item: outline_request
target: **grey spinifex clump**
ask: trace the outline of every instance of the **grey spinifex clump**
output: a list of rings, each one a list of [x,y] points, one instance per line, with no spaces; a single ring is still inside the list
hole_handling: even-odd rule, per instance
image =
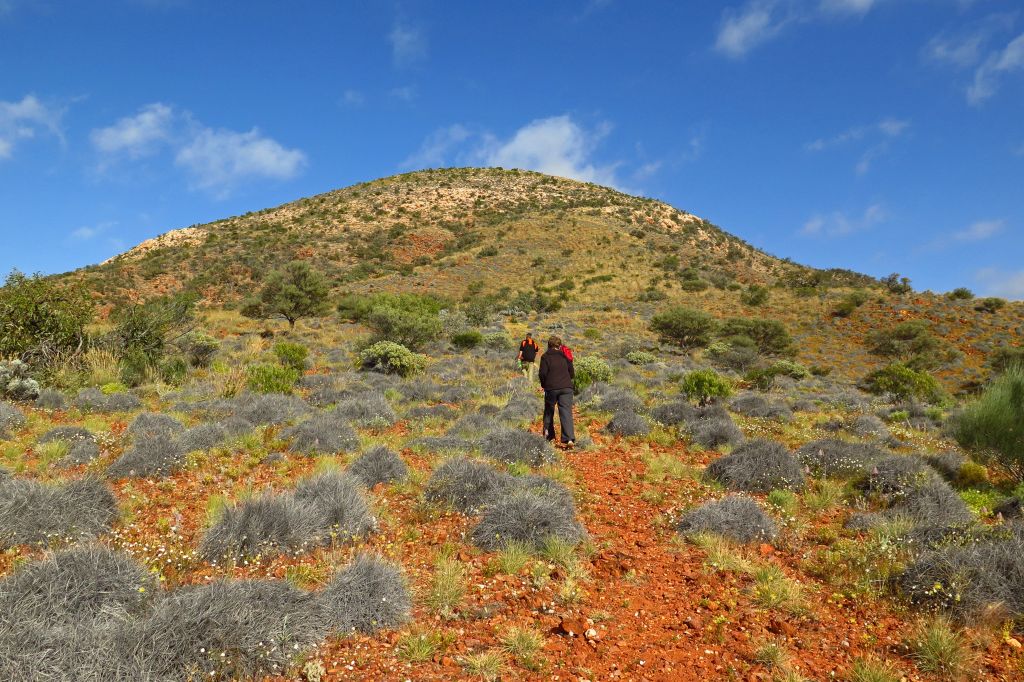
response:
[[[106,469],[106,477],[113,479],[132,477],[145,478],[167,476],[181,468],[185,462],[185,452],[180,443],[168,432],[153,436],[140,438],[119,458]]]
[[[109,487],[100,480],[90,476],[54,485],[31,480],[12,478],[0,482],[0,548],[21,544],[37,544],[48,545],[54,541],[78,540],[95,537],[108,531],[118,515],[117,501]]]
[[[697,413],[697,408],[693,407],[687,400],[676,399],[656,406],[651,411],[651,417],[657,422],[666,426],[678,426],[694,418]]]
[[[6,431],[20,428],[24,425],[26,420],[24,414],[16,407],[9,403],[0,401],[0,437],[5,437]]]
[[[179,439],[182,449],[186,453],[211,449],[224,442],[229,436],[227,429],[221,423],[203,423],[185,431]]]
[[[814,475],[823,477],[846,478],[861,476],[871,471],[873,465],[889,455],[875,445],[860,443],[852,443],[834,439],[822,439],[807,443],[798,449],[796,455],[798,460]]]
[[[751,417],[765,417],[769,408],[769,404],[767,400],[761,396],[754,394],[745,394],[737,397],[730,402],[729,406],[732,411]]]
[[[509,399],[505,406],[500,409],[496,416],[499,421],[506,424],[516,425],[532,420],[541,410],[543,406],[535,396],[514,394]]]
[[[635,412],[628,410],[623,410],[615,413],[607,425],[606,430],[612,434],[626,437],[635,436],[647,436],[651,430],[650,424],[641,416]]]
[[[705,448],[712,448],[724,445],[735,445],[743,441],[744,437],[742,432],[729,416],[714,415],[692,419],[685,423],[685,429],[689,434],[693,443]]]
[[[99,457],[101,453],[99,447],[95,442],[87,440],[79,440],[72,443],[67,454],[58,461],[58,466],[63,467],[72,467],[90,463]]]
[[[165,414],[144,412],[136,416],[129,426],[126,432],[129,436],[136,439],[151,438],[156,436],[165,435],[177,436],[186,429],[177,419]]]
[[[452,419],[459,413],[456,409],[444,404],[437,404],[439,405],[420,406],[409,409],[406,413],[406,417],[411,420],[428,419],[440,419],[445,420]]]
[[[529,491],[541,495],[553,498],[563,504],[574,505],[574,498],[570,490],[560,483],[548,477],[534,474],[514,477],[513,484],[515,489]]]
[[[744,544],[757,541],[768,542],[774,539],[778,533],[778,526],[762,509],[755,501],[748,497],[737,495],[729,495],[720,500],[707,502],[686,512],[680,519],[676,527],[680,533],[687,534],[710,532]]]
[[[963,454],[953,451],[948,451],[940,453],[924,455],[923,459],[928,465],[934,469],[948,481],[954,481],[958,478],[963,467],[969,460]]]
[[[332,630],[341,633],[359,632],[371,635],[381,629],[397,627],[410,619],[412,603],[406,582],[398,566],[377,556],[363,553],[358,555],[352,563],[337,574],[319,595]]]
[[[380,483],[387,483],[395,481],[404,481],[408,476],[408,467],[399,455],[385,446],[376,446],[358,457],[345,471],[354,476],[367,487],[371,488]]]
[[[357,450],[359,444],[358,435],[352,427],[345,421],[344,416],[330,412],[320,412],[306,420],[282,432],[282,437],[291,440],[290,450],[305,454],[332,453]]]
[[[382,393],[372,392],[365,395],[340,401],[333,410],[338,416],[360,427],[375,427],[379,428],[392,426],[397,420],[397,415]]]
[[[477,441],[446,434],[441,436],[427,436],[416,439],[410,442],[410,446],[418,447],[430,452],[443,454],[466,453],[472,451],[478,447]]]
[[[542,435],[527,431],[515,429],[499,429],[484,436],[481,441],[481,449],[484,455],[493,459],[506,463],[521,463],[530,466],[538,466],[554,462],[556,458],[553,449],[550,444]]]
[[[179,588],[158,603],[151,613],[126,633],[125,644],[137,652],[139,672],[149,679],[165,680],[188,679],[196,672],[214,679],[247,679],[282,673],[294,660],[295,654],[316,645],[329,633],[328,623],[317,595],[299,589],[283,581],[259,580],[232,581],[219,580],[205,585]]]
[[[763,439],[755,439],[746,441],[729,454],[713,461],[706,469],[707,476],[731,489],[752,492],[767,492],[777,489],[787,489],[798,490],[804,487],[804,476],[801,466],[789,451],[779,442]]]
[[[73,402],[74,406],[85,412],[128,412],[139,408],[143,405],[137,397],[129,393],[115,393],[108,395],[95,388],[84,388],[79,391]]]
[[[358,480],[345,473],[328,473],[301,480],[293,493],[274,494],[265,493],[226,508],[219,519],[206,532],[200,545],[200,554],[210,562],[246,560],[262,555],[284,553],[297,554],[335,542],[345,542],[372,532],[376,529],[376,521]]]
[[[142,614],[155,594],[154,581],[150,573],[125,554],[97,543],[87,543],[57,552],[43,559],[19,566],[13,573],[0,580],[0,622],[12,625],[31,623],[46,627],[69,626],[85,626],[114,612],[135,615]]]
[[[46,410],[63,410],[67,408],[67,400],[63,393],[54,389],[42,388],[34,403],[36,408]]]
[[[1017,532],[1007,537],[959,545],[950,545],[920,554],[896,580],[897,585],[913,602],[946,611],[964,623],[983,613],[989,606],[998,606],[1006,610],[1011,617],[1018,618],[1024,614],[1024,541]]]
[[[868,492],[877,493],[890,498],[903,496],[925,484],[938,480],[938,473],[921,459],[917,457],[901,455],[891,455],[883,459],[876,461],[870,470],[858,483],[858,487]]]
[[[446,504],[461,512],[472,514],[491,501],[502,492],[513,486],[514,478],[508,474],[498,470],[486,463],[464,458],[453,458],[445,461],[434,471],[427,483],[424,493],[425,498],[429,501]]]
[[[327,535],[334,540],[345,542],[376,530],[376,520],[372,513],[359,479],[345,472],[328,472],[300,480],[294,492],[294,498],[299,502],[310,506],[319,511],[326,525]]]
[[[281,425],[309,413],[310,406],[300,399],[294,396],[275,394],[254,394],[246,393],[225,403],[234,417],[239,417],[256,426],[271,425]]]
[[[602,393],[595,401],[597,409],[604,412],[610,412],[614,413],[623,412],[639,412],[643,411],[644,407],[643,401],[635,394],[625,389],[617,387],[612,387]]]
[[[496,429],[497,425],[494,419],[485,415],[479,414],[469,414],[461,417],[448,429],[447,434],[453,436],[458,436],[469,439],[480,437]]]
[[[486,550],[495,550],[503,548],[511,542],[515,542],[539,549],[548,539],[554,537],[574,545],[587,537],[586,531],[577,520],[573,504],[557,497],[530,490],[518,490],[509,495],[502,496],[495,500],[484,509],[479,523],[473,530],[471,535],[474,545]]]
[[[81,441],[96,442],[96,436],[84,427],[76,426],[60,426],[49,430],[38,439],[37,444],[46,444],[52,442],[62,442],[73,443]]]
[[[882,438],[888,437],[891,433],[883,421],[874,415],[861,415],[854,420],[847,428],[853,434],[864,437],[871,436]]]

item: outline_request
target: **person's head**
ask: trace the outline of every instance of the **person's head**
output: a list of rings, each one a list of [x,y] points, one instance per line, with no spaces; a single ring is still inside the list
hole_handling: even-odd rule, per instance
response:
[[[548,345],[549,349],[558,349],[562,347],[562,341],[560,337],[552,335],[548,341]]]
[[[528,333],[530,332],[526,333],[526,338],[528,339],[532,339],[532,333]]]

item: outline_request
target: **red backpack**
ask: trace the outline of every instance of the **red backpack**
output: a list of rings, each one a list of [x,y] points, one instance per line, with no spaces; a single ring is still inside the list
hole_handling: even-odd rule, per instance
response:
[[[571,348],[565,345],[561,345],[561,350],[563,354],[569,362],[573,362],[573,353]]]

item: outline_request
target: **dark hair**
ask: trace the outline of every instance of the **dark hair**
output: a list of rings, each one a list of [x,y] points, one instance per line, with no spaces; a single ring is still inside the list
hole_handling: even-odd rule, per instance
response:
[[[532,333],[528,332],[526,334],[527,339],[528,338],[532,338]]]
[[[551,336],[548,341],[548,347],[554,349],[560,348],[562,345],[562,339],[557,336]]]

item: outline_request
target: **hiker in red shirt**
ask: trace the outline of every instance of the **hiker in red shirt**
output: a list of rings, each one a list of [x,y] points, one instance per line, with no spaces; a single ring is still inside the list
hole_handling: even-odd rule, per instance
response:
[[[539,375],[541,385],[544,390],[544,402],[543,425],[545,437],[549,440],[555,440],[554,421],[554,412],[557,404],[562,443],[570,448],[574,447],[575,439],[573,419],[574,369],[571,349],[564,345],[559,337],[553,335],[548,342],[548,349],[541,357]]]
[[[532,337],[532,333],[527,333],[525,339],[521,342],[517,358],[520,364],[520,368],[524,376],[532,383],[534,364],[539,351],[539,347]]]

